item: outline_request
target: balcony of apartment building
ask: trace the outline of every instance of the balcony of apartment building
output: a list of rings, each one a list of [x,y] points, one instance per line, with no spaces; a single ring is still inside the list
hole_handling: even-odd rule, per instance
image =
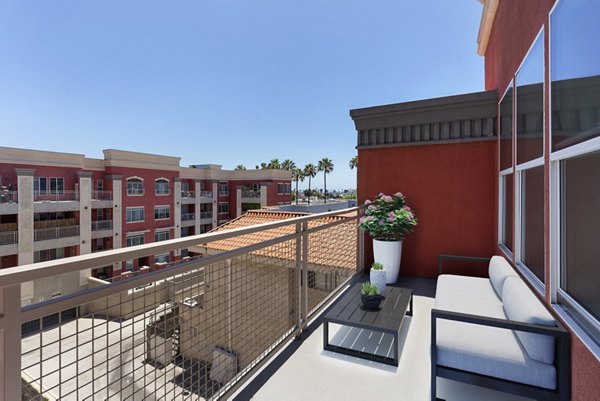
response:
[[[34,215],[33,246],[34,251],[53,248],[62,248],[72,246],[79,245],[80,227],[78,219],[79,218],[68,216],[73,213],[67,212],[67,216],[62,212],[55,213],[52,212],[48,213],[37,213]]]
[[[18,253],[18,225],[16,221],[10,222],[4,222],[2,216],[0,216],[0,257],[10,255],[14,255]]]
[[[110,219],[105,219],[101,220],[93,220],[91,223],[92,238],[95,239],[99,238],[112,237],[113,233],[113,221]]]
[[[267,400],[294,399],[328,400],[335,399],[390,399],[427,400],[430,393],[430,315],[437,280],[402,277],[389,288],[407,287],[413,290],[412,316],[406,316],[398,337],[329,325],[330,339],[357,350],[353,356],[323,350],[323,313],[336,305],[357,281],[363,281],[363,240],[356,227],[361,207],[341,211],[289,218],[193,236],[42,263],[36,265],[0,270],[3,301],[0,322],[3,331],[0,390],[5,399],[110,399],[245,399]],[[129,274],[126,279],[111,280],[89,277],[85,288],[70,294],[63,288],[53,298],[21,308],[19,302],[23,280],[42,280],[58,274],[75,276],[78,283],[88,269],[119,264],[124,261],[172,252],[186,248],[193,256],[160,265],[160,269]],[[438,395],[448,400],[525,400],[519,397],[438,378]],[[358,357],[363,353],[374,353],[388,358],[396,346],[400,351],[398,367]],[[22,337],[21,325],[36,323],[43,331],[31,331]],[[50,316],[56,316],[52,325],[45,325]]]
[[[91,195],[91,205],[93,209],[97,209],[112,208],[113,204],[113,195],[112,191],[94,190]]]

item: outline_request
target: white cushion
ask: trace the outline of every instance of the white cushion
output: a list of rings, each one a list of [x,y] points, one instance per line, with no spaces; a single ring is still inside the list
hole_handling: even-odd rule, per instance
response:
[[[521,322],[549,326],[556,326],[555,320],[538,299],[521,279],[516,277],[509,277],[505,279],[503,287],[502,296],[505,312],[509,319]],[[548,364],[552,364],[554,360],[554,354],[555,344],[554,337],[546,335],[517,331],[516,333],[527,353],[533,359]]]
[[[493,256],[490,261],[489,266],[489,270],[488,272],[490,281],[498,297],[502,298],[502,291],[504,283],[507,277],[517,277],[515,272],[507,261],[503,257],[499,256]]]
[[[443,310],[473,314],[483,316],[505,319],[506,318],[500,298],[496,295],[488,279],[484,278],[454,275],[442,275],[438,276],[434,308]]]
[[[556,370],[554,365],[542,363],[529,357],[522,347],[512,330],[439,319],[437,323],[437,363],[444,366],[527,384],[550,389],[556,389]]]

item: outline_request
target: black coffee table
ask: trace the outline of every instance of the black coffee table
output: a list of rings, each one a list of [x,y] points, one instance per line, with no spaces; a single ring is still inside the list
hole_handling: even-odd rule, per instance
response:
[[[399,358],[398,342],[400,329],[405,316],[412,316],[413,304],[412,306],[413,291],[409,289],[387,286],[384,292],[385,297],[382,301],[379,310],[373,311],[366,310],[361,303],[360,287],[363,284],[359,282],[354,284],[337,302],[334,307],[325,314],[323,328],[323,346],[325,350],[362,358],[391,365],[398,366]],[[393,335],[393,358],[335,345],[329,343],[329,323],[332,323],[389,334]]]

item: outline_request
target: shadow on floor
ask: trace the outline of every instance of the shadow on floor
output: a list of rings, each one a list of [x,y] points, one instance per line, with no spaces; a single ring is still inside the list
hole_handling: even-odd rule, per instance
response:
[[[322,316],[337,303],[337,299],[323,311],[323,313],[309,324],[308,328],[304,331],[299,339],[294,340],[286,347],[251,381],[238,394],[233,401],[242,401],[251,399],[258,391],[275,373],[300,347],[305,339],[307,339],[323,322]],[[408,276],[400,276],[396,284],[390,284],[391,286],[407,288],[411,288],[414,295],[433,298],[435,294],[437,280],[433,279]],[[350,282],[350,286],[357,282],[369,281],[368,275],[358,275]]]

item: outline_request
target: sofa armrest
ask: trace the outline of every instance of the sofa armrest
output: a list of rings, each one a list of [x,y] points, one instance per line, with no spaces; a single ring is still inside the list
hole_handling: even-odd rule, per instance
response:
[[[443,262],[446,260],[455,260],[468,262],[479,263],[489,263],[492,258],[474,257],[468,256],[452,255],[440,254],[438,257],[438,274],[442,274],[443,266]]]

